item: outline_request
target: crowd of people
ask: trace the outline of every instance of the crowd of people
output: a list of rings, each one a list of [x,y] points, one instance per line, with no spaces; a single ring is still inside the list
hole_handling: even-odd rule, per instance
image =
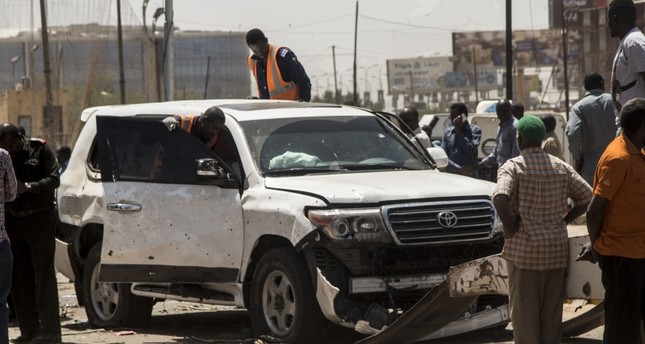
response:
[[[497,167],[496,187],[492,199],[504,229],[505,244],[501,255],[508,261],[511,315],[515,343],[560,343],[565,271],[568,261],[567,224],[585,213],[590,240],[580,257],[600,264],[605,292],[605,323],[603,343],[639,343],[645,314],[645,212],[641,210],[645,200],[645,36],[636,25],[636,9],[632,0],[612,0],[608,5],[607,22],[611,36],[621,40],[612,65],[611,92],[606,94],[603,77],[595,73],[584,78],[585,96],[572,107],[566,129],[573,165],[563,161],[564,148],[555,133],[556,119],[552,116],[538,117],[524,114],[523,104],[500,98],[495,107],[499,122],[494,150],[480,161],[477,156],[482,130],[468,121],[469,110],[463,102],[450,105],[450,125],[443,131],[440,145],[450,160],[445,172],[474,177],[483,169]],[[71,153],[70,147],[61,147],[56,155],[44,140],[26,137],[23,130],[10,122],[0,125],[0,344],[8,344],[9,293],[21,335],[11,340],[15,343],[60,343],[61,334],[54,260],[56,219],[54,194]],[[311,81],[293,51],[286,47],[271,45],[262,30],[254,29],[247,32],[246,42],[252,53],[246,61],[255,79],[259,98],[311,101]],[[195,118],[168,117],[163,123],[172,131],[181,127],[213,148],[224,123],[224,116],[217,107]],[[429,136],[419,127],[419,113],[414,107],[406,107],[399,114],[405,132],[422,150],[432,146]]]

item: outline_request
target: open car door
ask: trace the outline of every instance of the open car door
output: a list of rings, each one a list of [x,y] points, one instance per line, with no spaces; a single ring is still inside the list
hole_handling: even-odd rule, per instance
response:
[[[236,282],[238,278],[242,255],[243,223],[239,185],[231,170],[206,146],[190,134],[180,129],[170,132],[160,120],[164,117],[152,118],[97,116],[97,140],[102,183],[104,191],[104,231],[98,280],[108,282],[157,282],[180,283]]]

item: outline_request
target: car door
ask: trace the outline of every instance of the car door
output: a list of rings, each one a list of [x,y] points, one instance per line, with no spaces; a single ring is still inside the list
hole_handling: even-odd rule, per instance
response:
[[[104,225],[99,280],[113,282],[178,282],[193,283],[237,281],[241,262],[244,235],[239,183],[232,173],[210,149],[190,134],[180,129],[170,132],[161,121],[163,117],[149,118],[97,116],[97,139],[101,177],[104,193]],[[200,159],[204,162],[217,170],[198,170],[197,166]]]

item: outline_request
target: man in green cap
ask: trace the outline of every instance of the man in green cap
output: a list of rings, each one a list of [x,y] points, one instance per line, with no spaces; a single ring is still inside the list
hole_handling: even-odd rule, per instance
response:
[[[567,224],[585,212],[592,196],[592,189],[573,168],[562,160],[548,154],[540,147],[546,132],[545,126],[540,118],[528,115],[519,120],[517,127],[518,134],[517,141],[520,155],[505,162],[498,170],[497,183],[493,196],[493,202],[503,226],[505,241],[502,256],[506,259],[509,273],[509,292],[514,341],[518,343],[560,343],[564,288],[565,270],[568,260],[568,245]],[[567,198],[574,200],[574,207],[567,212]]]

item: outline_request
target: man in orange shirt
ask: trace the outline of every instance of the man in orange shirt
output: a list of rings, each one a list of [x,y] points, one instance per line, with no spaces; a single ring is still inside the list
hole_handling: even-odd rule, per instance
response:
[[[641,325],[645,317],[645,213],[642,208],[645,203],[645,123],[645,98],[636,98],[628,102],[622,107],[620,123],[623,133],[614,139],[605,150],[597,165],[594,181],[594,195],[587,212],[587,227],[592,245],[593,256],[599,263],[602,273],[602,281],[605,288],[605,323],[603,344],[641,343]]]

